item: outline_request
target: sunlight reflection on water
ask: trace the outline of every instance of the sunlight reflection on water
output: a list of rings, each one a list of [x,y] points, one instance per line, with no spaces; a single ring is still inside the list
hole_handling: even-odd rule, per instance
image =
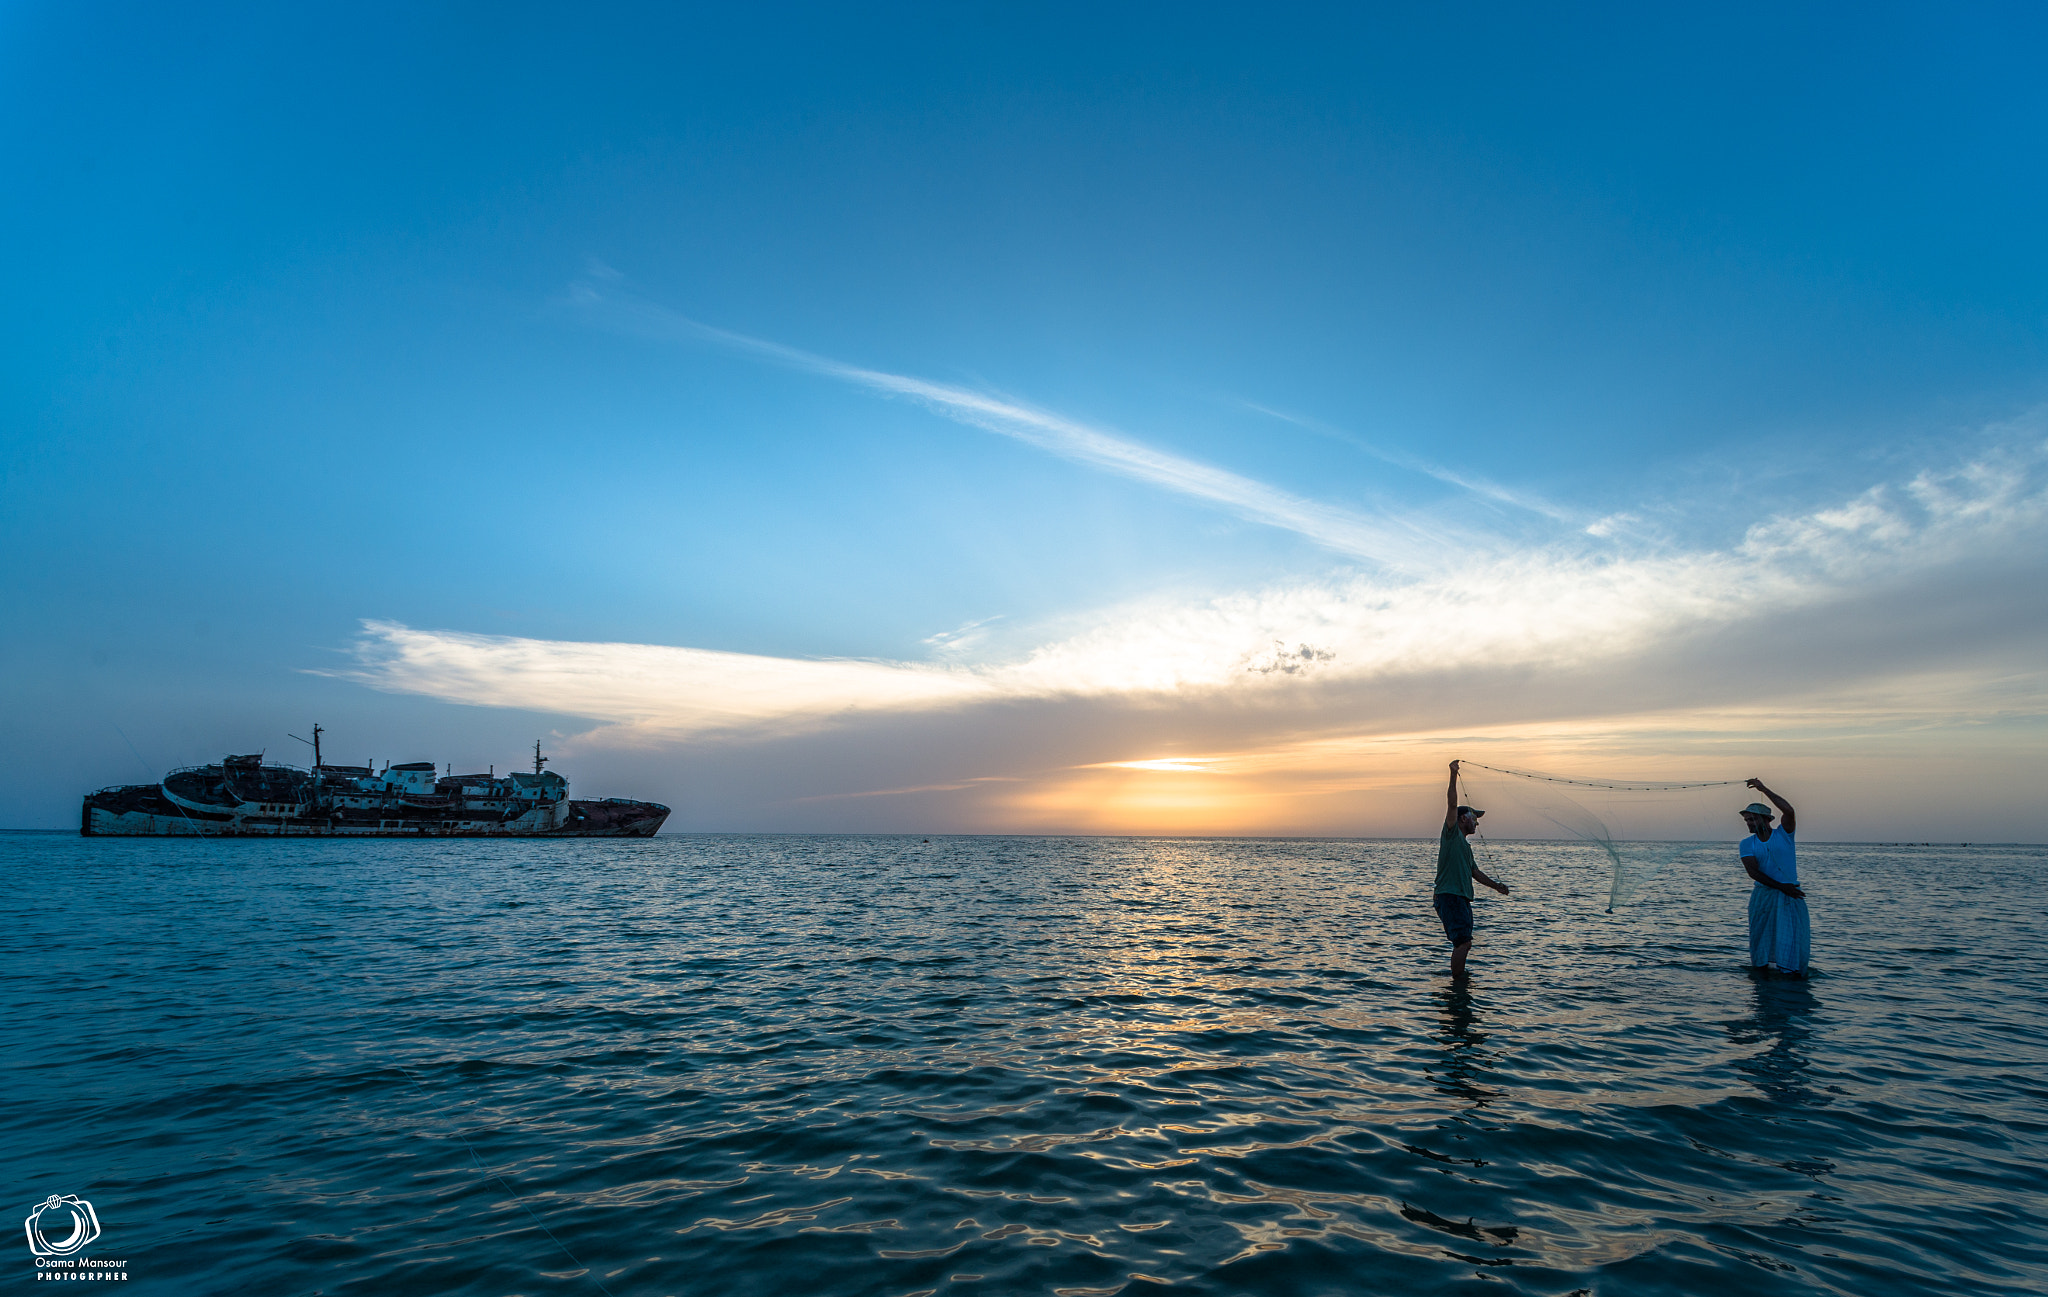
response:
[[[1427,895],[1433,843],[690,836],[642,842],[159,842],[0,834],[17,906],[4,942],[10,1099],[3,1129],[17,1199],[78,1192],[98,1205],[103,1245],[163,1291],[1012,1293],[1438,1291],[1486,1281],[1516,1292],[1992,1292],[2048,1284],[2042,1196],[2044,1008],[2042,849],[1809,847],[1817,979],[1754,982],[1742,968],[1745,883],[1735,865],[1674,869],[1642,903],[1607,916],[1600,863],[1570,845],[1492,844],[1515,900],[1481,902],[1474,977],[1453,987]]]

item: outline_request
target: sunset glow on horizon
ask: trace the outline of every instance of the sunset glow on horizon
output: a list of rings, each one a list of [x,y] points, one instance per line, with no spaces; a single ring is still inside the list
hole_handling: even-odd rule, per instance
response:
[[[7,130],[27,197],[0,216],[24,260],[6,356],[9,719],[0,827],[72,824],[82,792],[245,751],[291,760],[315,720],[348,757],[511,769],[542,744],[574,786],[672,805],[668,831],[1427,835],[1451,757],[1632,778],[1769,776],[1799,793],[1824,838],[2048,838],[2048,572],[2048,187],[2036,168],[2048,122],[2019,42],[1958,18],[1952,46],[1895,16],[1865,17],[1846,58],[1839,25],[1499,12],[1478,25],[1362,13],[1098,22],[1091,39],[1020,18],[635,11],[502,17],[487,49],[454,24],[359,14],[346,41],[308,13],[185,23],[29,6],[10,17]]]

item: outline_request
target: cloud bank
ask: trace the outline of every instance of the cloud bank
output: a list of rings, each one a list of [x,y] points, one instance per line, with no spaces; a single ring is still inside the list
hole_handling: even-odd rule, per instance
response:
[[[1821,679],[1836,681],[1924,670],[2000,636],[2040,631],[2039,569],[2048,534],[2048,448],[2029,440],[1939,472],[1928,471],[1810,513],[1765,518],[1727,549],[1601,557],[1561,548],[1475,558],[1455,572],[1403,577],[1381,574],[1294,581],[1193,602],[1154,601],[1101,610],[1087,629],[998,660],[947,649],[942,660],[791,659],[648,644],[544,641],[367,622],[346,677],[379,690],[582,717],[599,723],[591,742],[637,744],[812,732],[881,716],[1085,702],[1141,711],[1189,707],[1293,716],[1325,706],[1349,709],[1331,725],[1397,712],[1386,695],[1439,697],[1492,682],[1515,682],[1518,707],[1597,714],[1585,682],[1606,680],[1617,699],[1631,680],[1635,701],[1686,697],[1683,676],[1715,677],[1714,659],[1737,663],[1756,698],[1812,687],[1818,651],[1828,656]],[[1988,581],[1996,606],[1975,607],[2000,625],[1972,627],[1930,610],[1974,580]]]

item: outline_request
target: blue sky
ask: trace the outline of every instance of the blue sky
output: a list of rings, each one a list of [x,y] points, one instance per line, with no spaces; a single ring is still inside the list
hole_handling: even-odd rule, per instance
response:
[[[646,7],[160,8],[19,4],[0,9],[0,127],[14,198],[0,209],[11,274],[0,366],[0,532],[8,551],[1,826],[68,825],[84,789],[257,746],[291,757],[290,731],[319,718],[348,756],[506,764],[546,735],[581,793],[657,797],[685,828],[1401,832],[1448,755],[1715,775],[1765,765],[1833,800],[1835,836],[1911,836],[1898,794],[1931,783],[1952,806],[1941,837],[2048,837],[2042,813],[2009,834],[1970,831],[2041,774],[2042,484],[2048,373],[2048,96],[2034,63],[2048,20],[2030,6],[1362,9]]]

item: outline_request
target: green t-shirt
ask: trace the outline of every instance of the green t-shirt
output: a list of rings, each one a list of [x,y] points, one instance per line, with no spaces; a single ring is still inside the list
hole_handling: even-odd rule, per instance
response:
[[[1466,836],[1455,826],[1447,825],[1441,833],[1434,892],[1473,898],[1471,875],[1475,865],[1473,853]]]

